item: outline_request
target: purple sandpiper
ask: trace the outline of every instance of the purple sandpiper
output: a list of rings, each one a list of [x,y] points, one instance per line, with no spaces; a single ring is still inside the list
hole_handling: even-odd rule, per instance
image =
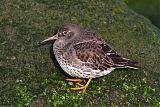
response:
[[[96,78],[104,76],[108,74],[114,70],[118,68],[129,68],[138,69],[137,62],[131,60],[123,57],[121,56],[115,51],[102,39],[95,33],[85,30],[74,24],[66,23],[68,24],[63,24],[58,30],[57,34],[46,39],[41,42],[40,42],[38,46],[45,45],[46,43],[54,41],[53,45],[53,49],[54,55],[61,68],[68,74],[73,77],[75,78],[73,79],[65,79],[76,83],[79,87],[73,88],[70,89],[75,90],[83,90],[82,93],[85,93],[88,86],[92,79],[92,78]],[[88,79],[87,83],[83,86],[82,83],[83,79]]]

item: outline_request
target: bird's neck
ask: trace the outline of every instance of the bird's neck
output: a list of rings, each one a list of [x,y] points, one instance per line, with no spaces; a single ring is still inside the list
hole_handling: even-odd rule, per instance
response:
[[[69,45],[69,43],[68,42],[64,42],[64,40],[56,40],[54,44],[53,45],[53,49],[54,53],[58,55],[58,54],[62,55],[65,51]]]

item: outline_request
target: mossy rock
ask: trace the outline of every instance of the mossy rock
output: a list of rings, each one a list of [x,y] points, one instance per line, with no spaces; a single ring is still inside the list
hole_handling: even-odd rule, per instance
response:
[[[136,13],[127,7],[125,3],[121,0],[95,1],[97,0],[87,1],[63,0],[59,1],[51,0],[19,0],[21,1],[13,0],[1,0],[0,3],[0,45],[0,79],[0,106],[58,106],[90,106],[94,107],[101,106],[139,106],[144,105],[149,106],[151,105],[156,106],[160,106],[160,82],[160,30],[153,25],[148,19]],[[58,27],[65,22],[75,23],[82,27],[97,33],[119,53],[123,56],[139,62],[140,68],[139,70],[125,69],[119,69],[104,77],[92,81],[87,91],[87,94],[83,95],[77,92],[70,91],[69,88],[74,86],[73,84],[65,82],[66,75],[63,75],[59,70],[54,67],[49,54],[49,46],[45,46],[37,49],[33,48],[34,45],[56,32]]]

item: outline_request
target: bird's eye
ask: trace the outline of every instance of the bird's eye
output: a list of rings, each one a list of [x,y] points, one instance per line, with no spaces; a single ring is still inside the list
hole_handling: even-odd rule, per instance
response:
[[[63,32],[64,37],[67,33],[67,31],[63,31]]]

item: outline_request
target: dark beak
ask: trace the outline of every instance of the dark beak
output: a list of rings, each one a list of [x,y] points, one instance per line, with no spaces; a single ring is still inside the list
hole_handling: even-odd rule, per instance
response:
[[[36,48],[47,44],[48,43],[52,42],[57,39],[58,39],[58,34],[55,35],[50,37],[46,39],[41,42],[38,43],[38,45],[34,46]]]

